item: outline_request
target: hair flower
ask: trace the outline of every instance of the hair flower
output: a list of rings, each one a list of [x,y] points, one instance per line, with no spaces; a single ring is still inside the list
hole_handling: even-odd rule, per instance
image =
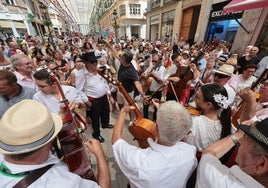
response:
[[[218,105],[220,107],[224,109],[227,109],[228,107],[228,98],[225,96],[221,94],[214,94],[213,96],[214,100]]]

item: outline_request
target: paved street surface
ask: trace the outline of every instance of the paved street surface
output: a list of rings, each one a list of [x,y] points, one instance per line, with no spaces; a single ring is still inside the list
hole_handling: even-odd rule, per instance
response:
[[[111,140],[113,129],[102,129],[101,127],[101,135],[104,137],[105,141],[102,145],[103,148],[108,162],[111,175],[111,188],[127,188],[128,179],[126,178],[119,168],[113,156],[113,154]],[[127,119],[125,123],[125,128],[123,132],[123,138],[133,145],[138,145],[136,141],[133,141],[133,136],[128,132],[128,128],[129,120]],[[118,114],[110,113],[110,123],[114,125],[117,117],[118,117]],[[94,172],[97,172],[96,161],[94,156],[91,156],[91,161],[93,166]],[[92,129],[93,128],[89,127],[88,128],[86,132],[86,137],[91,137]]]

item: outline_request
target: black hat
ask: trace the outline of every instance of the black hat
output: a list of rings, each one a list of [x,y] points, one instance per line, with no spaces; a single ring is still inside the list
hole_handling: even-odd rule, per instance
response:
[[[267,118],[263,120],[259,122],[258,122],[254,125],[248,126],[250,125],[239,125],[239,127],[243,132],[260,145],[268,151],[268,118]]]
[[[82,61],[86,63],[93,63],[98,61],[96,60],[100,58],[100,56],[96,57],[94,52],[85,52],[87,53],[83,53],[83,54],[79,56]]]

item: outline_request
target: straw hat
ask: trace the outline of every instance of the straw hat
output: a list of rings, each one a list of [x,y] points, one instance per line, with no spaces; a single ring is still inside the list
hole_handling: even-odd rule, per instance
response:
[[[254,125],[249,126],[247,125],[239,125],[239,127],[243,132],[260,145],[268,151],[268,118],[265,119],[259,122]]]
[[[8,109],[2,117],[0,124],[0,153],[7,154],[18,154],[25,153],[36,150],[40,148],[48,143],[54,139],[62,128],[62,122],[61,117],[55,114],[50,113],[46,107],[42,104],[36,101],[27,99],[20,102],[14,105]]]
[[[219,69],[214,72],[216,73],[228,76],[232,77],[230,76],[232,76],[234,71],[234,67],[232,65],[224,64],[219,68]]]

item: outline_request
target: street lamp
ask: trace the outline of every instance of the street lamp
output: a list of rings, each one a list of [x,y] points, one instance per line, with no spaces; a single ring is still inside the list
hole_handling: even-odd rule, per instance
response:
[[[51,32],[50,27],[52,24],[52,23],[49,17],[48,10],[47,6],[41,2],[39,6],[42,16],[44,20],[43,19],[43,24],[48,27],[49,34],[49,38],[50,42],[51,43],[54,50],[56,50],[56,46],[55,46],[53,38]]]
[[[115,32],[116,43],[118,43],[118,31],[117,31],[119,27],[119,23],[118,25],[116,19],[117,21],[117,17],[118,18],[116,9],[115,8],[112,14],[114,22],[114,25],[113,25]]]

